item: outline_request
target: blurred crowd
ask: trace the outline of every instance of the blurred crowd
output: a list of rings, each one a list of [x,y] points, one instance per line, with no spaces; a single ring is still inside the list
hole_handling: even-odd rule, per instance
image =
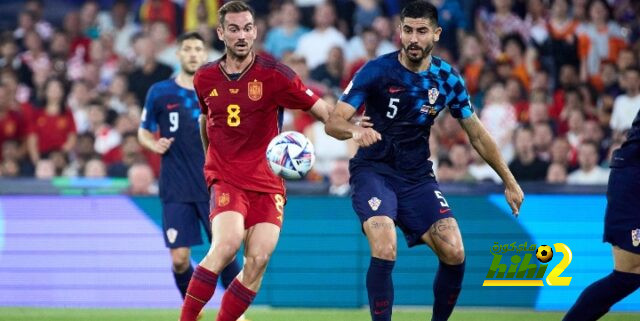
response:
[[[429,0],[438,8],[442,35],[434,53],[455,65],[465,79],[477,114],[496,141],[518,181],[536,181],[563,184],[606,184],[611,151],[621,145],[640,104],[640,0]],[[159,156],[142,149],[135,136],[148,87],[175,74],[178,66],[175,37],[185,31],[198,31],[206,38],[211,60],[220,57],[224,47],[215,34],[217,14],[223,0],[178,0],[86,1],[70,6],[62,21],[47,21],[47,1],[27,0],[17,15],[17,26],[0,34],[0,177],[130,177],[133,193],[145,194],[151,191],[160,166]],[[380,0],[274,0],[249,1],[257,11],[258,38],[254,50],[275,57],[295,70],[310,89],[330,102],[335,102],[356,71],[372,58],[399,49],[399,12],[406,1]],[[471,147],[457,120],[442,112],[432,127],[429,139],[436,176],[442,182],[501,181]],[[286,111],[284,129],[302,131],[316,146],[317,162],[309,182],[329,181],[331,194],[344,195],[348,192],[348,160],[356,151],[354,144],[335,140],[325,135],[323,125],[304,113]]]

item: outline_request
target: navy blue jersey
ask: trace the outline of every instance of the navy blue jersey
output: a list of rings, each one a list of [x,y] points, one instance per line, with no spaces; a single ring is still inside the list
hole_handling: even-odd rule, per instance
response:
[[[148,91],[142,115],[141,127],[152,132],[159,131],[161,137],[171,138],[175,139],[169,149],[162,156],[161,172],[159,181],[160,197],[166,202],[206,202],[210,199],[205,182],[203,169],[204,165],[204,153],[200,137],[199,124],[200,107],[195,91],[180,87],[173,78],[154,84]]]
[[[364,104],[366,109],[365,114],[370,117],[375,130],[382,134],[382,140],[369,147],[359,149],[351,164],[352,169],[362,166],[369,166],[381,171],[415,180],[432,177],[432,163],[427,159],[430,155],[428,141],[430,130],[436,117],[445,107],[449,107],[452,116],[459,119],[470,117],[474,113],[463,79],[451,65],[438,57],[433,56],[429,69],[418,74],[405,68],[398,60],[399,51],[382,56],[366,64],[358,71],[340,99],[356,108]]]
[[[612,158],[611,167],[640,166],[640,112],[639,110],[632,124],[632,128],[628,132],[627,139],[619,149],[615,151]]]

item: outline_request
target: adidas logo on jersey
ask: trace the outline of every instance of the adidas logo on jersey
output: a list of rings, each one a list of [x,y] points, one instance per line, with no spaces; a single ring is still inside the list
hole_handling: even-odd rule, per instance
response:
[[[210,96],[217,97],[218,95],[218,93],[216,89],[214,88],[210,93],[209,97]]]

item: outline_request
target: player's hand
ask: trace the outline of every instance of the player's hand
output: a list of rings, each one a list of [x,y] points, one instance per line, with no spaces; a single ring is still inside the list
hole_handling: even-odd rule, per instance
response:
[[[351,119],[351,120],[355,126],[363,127],[364,128],[373,127],[373,123],[370,122],[370,117],[368,116],[363,116],[365,115],[361,116],[356,116]]]
[[[518,218],[520,207],[524,199],[524,194],[522,190],[516,182],[515,184],[511,184],[506,186],[505,193],[505,197],[507,202],[511,208],[514,216]]]
[[[173,142],[174,142],[175,138],[168,138],[162,137],[156,141],[156,152],[160,154],[164,154],[170,147]]]
[[[381,139],[381,134],[372,128],[368,127],[367,128],[359,127],[357,129],[353,130],[352,135],[353,140],[361,147],[367,147],[374,144]]]

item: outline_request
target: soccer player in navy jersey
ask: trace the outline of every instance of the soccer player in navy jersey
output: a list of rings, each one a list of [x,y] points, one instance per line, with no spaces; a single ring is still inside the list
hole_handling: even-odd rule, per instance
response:
[[[607,203],[603,241],[610,243],[612,247],[614,266],[612,273],[588,286],[582,293],[573,306],[564,317],[563,321],[586,321],[597,320],[608,312],[613,305],[635,291],[640,287],[640,211],[640,162],[640,110],[634,120],[623,145],[613,153],[607,193]]]
[[[177,40],[178,44],[177,54],[181,64],[181,70],[176,77],[154,84],[149,91],[144,105],[141,124],[137,134],[141,144],[152,151],[162,155],[161,172],[159,182],[160,194],[163,204],[163,227],[165,244],[170,250],[175,281],[183,299],[194,270],[190,262],[191,246],[202,244],[201,223],[210,242],[212,238],[209,220],[209,196],[203,170],[205,160],[203,146],[201,142],[199,125],[200,107],[193,84],[193,77],[198,68],[206,62],[207,52],[203,38],[196,32],[182,34]],[[228,287],[240,270],[239,265],[233,260],[221,274],[223,286]],[[161,137],[157,139],[154,135],[158,130]]]
[[[430,54],[442,31],[438,24],[437,9],[426,1],[417,1],[406,5],[401,14],[401,50],[380,57],[367,63],[355,76],[344,92],[326,124],[326,132],[339,139],[353,138],[360,147],[355,157],[350,161],[351,183],[353,189],[352,202],[369,242],[372,256],[366,279],[372,320],[391,320],[394,293],[391,274],[396,258],[397,239],[395,225],[401,228],[409,246],[426,243],[439,258],[440,262],[434,281],[434,299],[432,320],[447,320],[451,314],[460,291],[464,272],[465,256],[461,234],[452,211],[436,182],[429,157],[428,139],[431,126],[439,113],[447,106],[452,116],[458,119],[468,136],[472,145],[500,176],[505,184],[505,197],[516,217],[524,197],[521,189],[502,158],[495,143],[474,112],[463,80],[460,75],[448,62]],[[362,103],[374,126],[369,128],[352,125],[349,121]]]

